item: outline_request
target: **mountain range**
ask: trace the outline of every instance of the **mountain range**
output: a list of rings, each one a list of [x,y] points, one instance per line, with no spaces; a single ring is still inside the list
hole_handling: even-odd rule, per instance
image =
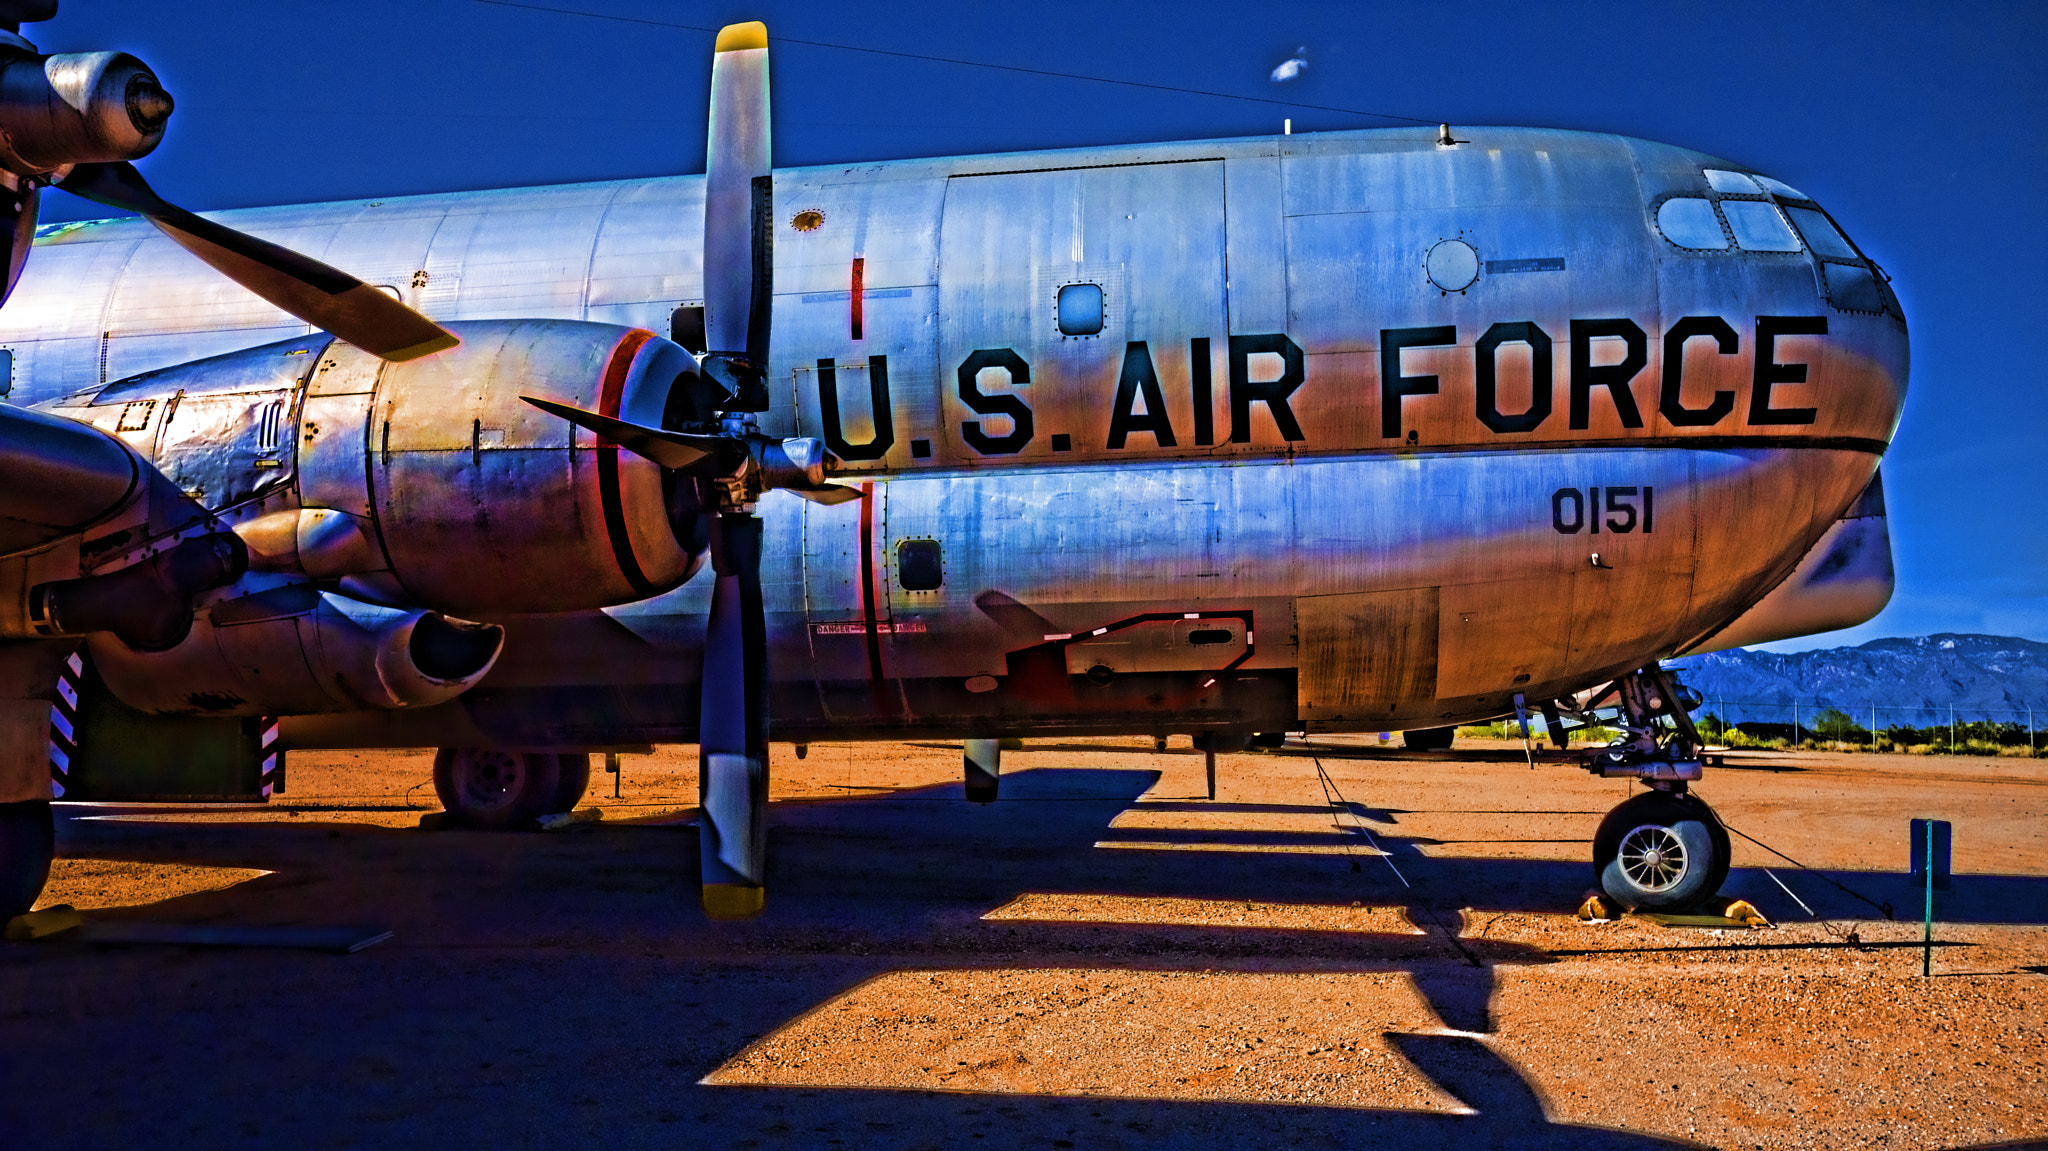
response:
[[[1871,706],[1880,708],[1880,721],[1925,724],[1945,721],[1952,706],[1957,718],[2028,723],[2028,708],[2034,709],[2034,722],[2048,728],[2048,642],[1978,634],[1943,633],[1920,637],[1879,639],[1857,646],[1783,653],[1739,649],[1674,659],[1666,665],[1681,671],[1682,681],[1705,696],[1708,708],[1728,718],[1787,719],[1795,703],[1807,717],[1822,707],[1836,707],[1865,723]]]

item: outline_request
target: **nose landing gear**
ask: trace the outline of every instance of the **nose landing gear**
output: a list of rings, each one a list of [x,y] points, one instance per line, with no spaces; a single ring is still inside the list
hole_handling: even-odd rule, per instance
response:
[[[1653,791],[1635,796],[1616,807],[1602,820],[1594,840],[1593,865],[1597,884],[1608,896],[1627,908],[1645,910],[1670,910],[1699,903],[1716,893],[1727,876],[1731,851],[1728,834],[1709,806],[1689,794]]]
[[[1689,782],[1700,778],[1708,759],[1701,754],[1702,742],[1688,714],[1699,699],[1662,668],[1652,665],[1626,675],[1591,696],[1577,711],[1580,717],[1603,705],[1617,706],[1624,735],[1609,746],[1587,749],[1581,756],[1586,770],[1603,777],[1635,777],[1653,789],[1619,804],[1602,821],[1594,839],[1593,868],[1599,888],[1621,905],[1636,910],[1672,910],[1702,902],[1717,892],[1730,870],[1731,847],[1728,833],[1709,805],[1688,793]]]

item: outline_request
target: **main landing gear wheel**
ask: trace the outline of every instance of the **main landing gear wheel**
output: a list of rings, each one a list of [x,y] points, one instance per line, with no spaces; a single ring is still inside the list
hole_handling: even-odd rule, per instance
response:
[[[1403,746],[1408,750],[1421,751],[1440,751],[1449,750],[1453,745],[1456,730],[1455,726],[1435,728],[1410,730],[1402,733]]]
[[[562,810],[563,757],[553,753],[525,752],[483,748],[442,748],[435,755],[434,786],[452,825],[477,829],[502,830],[523,827],[543,815]],[[583,756],[583,783],[587,786],[588,760]]]
[[[51,805],[47,800],[0,804],[0,922],[29,911],[46,883],[54,851],[54,823]]]
[[[1600,888],[1617,902],[1633,910],[1667,910],[1687,907],[1714,895],[1727,877],[1731,852],[1728,834],[1709,806],[1692,796],[1653,791],[1632,797],[1612,810],[1603,820],[1594,839],[1594,872]]]
[[[581,802],[587,791],[591,770],[589,753],[564,753],[558,756],[559,764],[558,783],[554,801],[549,807],[547,814],[573,811]]]

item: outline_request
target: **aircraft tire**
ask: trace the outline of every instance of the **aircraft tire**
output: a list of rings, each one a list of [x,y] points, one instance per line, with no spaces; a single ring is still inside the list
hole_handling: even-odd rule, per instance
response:
[[[587,791],[591,772],[589,753],[564,753],[559,756],[559,778],[554,800],[548,809],[550,813],[556,813],[573,811],[583,799]]]
[[[442,748],[436,754],[434,772],[435,787],[451,825],[475,829],[502,830],[525,828],[540,816],[560,809],[554,806],[561,792],[562,757],[554,753],[525,752],[486,748]]]
[[[46,884],[54,852],[54,821],[50,801],[26,801],[0,805],[0,922],[29,911]]]
[[[1692,797],[1653,791],[1637,795],[1614,808],[1601,823],[1594,840],[1593,863],[1596,882],[1607,895],[1631,910],[1673,910],[1693,905],[1715,894],[1727,877],[1731,852],[1728,834],[1708,805]]]
[[[1415,751],[1438,751],[1449,750],[1453,744],[1456,730],[1455,726],[1435,728],[1409,730],[1402,733],[1404,749]]]

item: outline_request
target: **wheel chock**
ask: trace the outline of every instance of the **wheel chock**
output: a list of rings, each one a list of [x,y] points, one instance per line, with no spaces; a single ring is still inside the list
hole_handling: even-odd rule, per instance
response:
[[[1575,913],[1579,920],[1589,923],[1609,923],[1619,917],[1616,910],[1609,903],[1606,897],[1599,893],[1589,894]]]
[[[4,938],[10,941],[27,941],[48,937],[78,928],[85,922],[80,912],[70,905],[56,905],[13,917],[5,925]]]
[[[424,831],[433,831],[444,830],[447,826],[447,811],[436,811],[423,814],[418,821],[418,829]]]
[[[541,831],[559,831],[582,824],[589,824],[601,821],[603,817],[603,811],[600,807],[589,806],[562,813],[551,813],[537,817],[536,824]]]
[[[1746,900],[1734,899],[1727,904],[1722,913],[1725,918],[1740,922],[1750,928],[1754,929],[1775,927],[1763,913]]]

